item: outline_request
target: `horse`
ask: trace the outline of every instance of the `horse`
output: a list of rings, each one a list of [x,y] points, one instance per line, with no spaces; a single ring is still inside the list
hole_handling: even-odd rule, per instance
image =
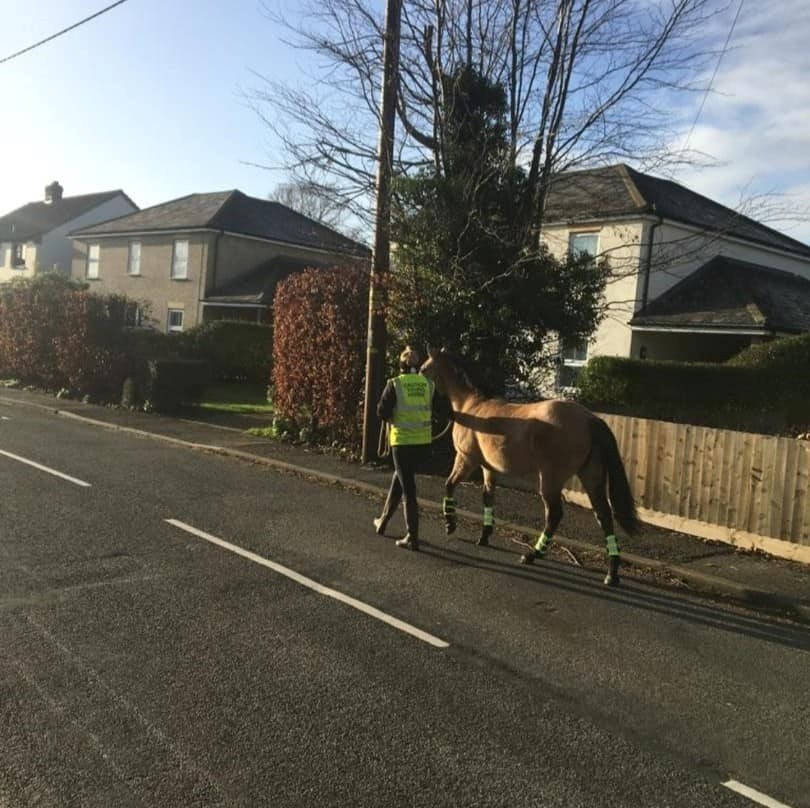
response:
[[[448,397],[452,406],[454,463],[445,485],[443,512],[447,535],[452,534],[456,528],[454,489],[480,466],[483,473],[483,525],[478,545],[486,546],[493,531],[495,475],[499,473],[518,475],[539,475],[539,489],[544,505],[545,526],[536,541],[521,558],[521,564],[530,564],[544,556],[563,516],[562,491],[565,483],[575,475],[579,478],[591,502],[596,518],[604,532],[609,568],[603,583],[609,586],[619,586],[620,547],[614,532],[613,518],[631,536],[638,526],[635,504],[615,437],[607,423],[579,403],[568,400],[549,399],[526,403],[513,403],[485,396],[472,382],[458,359],[443,350],[429,349],[429,355],[420,372],[435,382],[437,390]]]

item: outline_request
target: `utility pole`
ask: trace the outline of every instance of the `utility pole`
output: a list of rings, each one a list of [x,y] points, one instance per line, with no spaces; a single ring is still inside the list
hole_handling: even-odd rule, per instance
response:
[[[370,282],[363,429],[361,462],[368,463],[375,457],[380,423],[376,413],[376,404],[382,389],[386,346],[385,297],[384,280],[390,268],[390,202],[398,76],[400,29],[402,0],[387,0],[383,55],[383,75],[380,105],[380,122],[376,195],[375,235]]]

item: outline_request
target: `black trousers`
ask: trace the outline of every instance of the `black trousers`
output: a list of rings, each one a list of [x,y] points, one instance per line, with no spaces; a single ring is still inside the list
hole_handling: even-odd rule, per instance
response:
[[[381,517],[385,525],[393,516],[404,496],[404,513],[407,532],[412,539],[419,539],[419,516],[416,490],[415,473],[420,470],[429,456],[430,444],[423,445],[414,445],[392,446],[391,450],[394,466],[394,472],[388,494]]]

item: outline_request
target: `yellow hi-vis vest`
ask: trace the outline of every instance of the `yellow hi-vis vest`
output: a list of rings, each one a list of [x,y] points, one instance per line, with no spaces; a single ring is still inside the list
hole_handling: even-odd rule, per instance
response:
[[[395,388],[397,401],[393,416],[389,438],[391,446],[430,444],[431,440],[431,405],[433,394],[433,382],[420,373],[400,375],[391,380]]]

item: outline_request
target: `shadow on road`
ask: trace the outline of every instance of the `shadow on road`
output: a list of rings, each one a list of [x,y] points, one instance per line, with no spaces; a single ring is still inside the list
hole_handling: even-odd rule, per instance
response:
[[[734,614],[688,601],[679,596],[655,593],[624,578],[620,589],[606,588],[602,582],[603,574],[584,568],[571,568],[551,560],[537,561],[531,566],[519,566],[516,560],[508,562],[495,559],[489,560],[455,548],[468,542],[454,540],[455,547],[423,543],[421,552],[453,563],[537,583],[555,589],[613,603],[621,603],[629,607],[667,615],[692,624],[705,626],[803,651],[810,651],[810,629],[783,624],[774,619]],[[517,555],[504,548],[491,547],[487,552],[495,551],[515,559]]]

